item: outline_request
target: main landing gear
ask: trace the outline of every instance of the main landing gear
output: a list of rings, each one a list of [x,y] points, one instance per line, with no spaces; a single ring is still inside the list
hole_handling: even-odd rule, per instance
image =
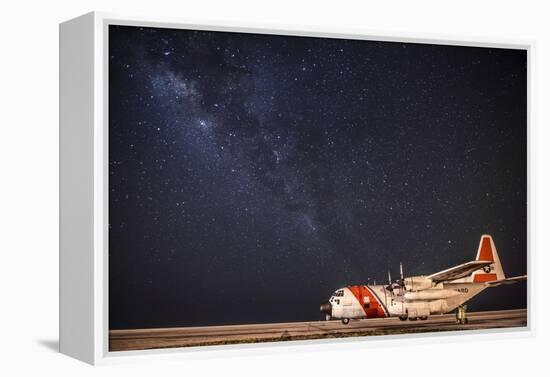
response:
[[[459,305],[458,308],[456,315],[456,323],[461,324],[468,324],[468,320],[466,312],[467,308],[467,305]]]

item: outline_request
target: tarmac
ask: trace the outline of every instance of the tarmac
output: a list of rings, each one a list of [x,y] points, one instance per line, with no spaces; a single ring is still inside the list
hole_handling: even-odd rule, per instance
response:
[[[522,327],[527,327],[527,309],[518,309],[516,310],[477,312],[467,313],[468,319],[468,324],[457,324],[455,320],[455,314],[433,315],[426,320],[402,321],[395,317],[357,320],[352,320],[346,325],[342,324],[340,320],[239,325],[192,327],[116,330],[109,331],[109,351],[140,350],[148,349],[246,343],[347,337],[352,336],[364,336],[471,330]]]

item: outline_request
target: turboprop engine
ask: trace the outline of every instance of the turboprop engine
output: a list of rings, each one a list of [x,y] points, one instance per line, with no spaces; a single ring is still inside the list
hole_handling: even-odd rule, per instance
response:
[[[409,277],[404,279],[404,283],[406,291],[419,291],[429,289],[433,287],[434,285],[433,280],[425,276],[412,276],[414,277]]]

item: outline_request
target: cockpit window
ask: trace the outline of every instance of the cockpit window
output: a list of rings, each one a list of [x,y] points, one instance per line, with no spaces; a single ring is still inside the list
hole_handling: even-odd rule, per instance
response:
[[[344,292],[343,290],[340,290],[336,291],[333,295],[333,296],[338,297],[342,297],[344,296]]]

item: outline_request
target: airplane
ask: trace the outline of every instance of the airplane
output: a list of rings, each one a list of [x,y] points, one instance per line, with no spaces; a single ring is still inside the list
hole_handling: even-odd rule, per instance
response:
[[[327,302],[320,305],[320,311],[325,314],[325,320],[341,319],[343,324],[348,324],[351,319],[357,319],[391,317],[397,317],[401,320],[425,320],[431,315],[449,313],[486,289],[504,284],[510,284],[527,279],[527,275],[506,278],[493,240],[491,235],[483,234],[481,238],[475,260],[428,275],[403,277],[403,267],[400,263],[400,280],[392,283],[390,274],[388,271],[388,285],[357,285],[344,287],[336,290]]]

